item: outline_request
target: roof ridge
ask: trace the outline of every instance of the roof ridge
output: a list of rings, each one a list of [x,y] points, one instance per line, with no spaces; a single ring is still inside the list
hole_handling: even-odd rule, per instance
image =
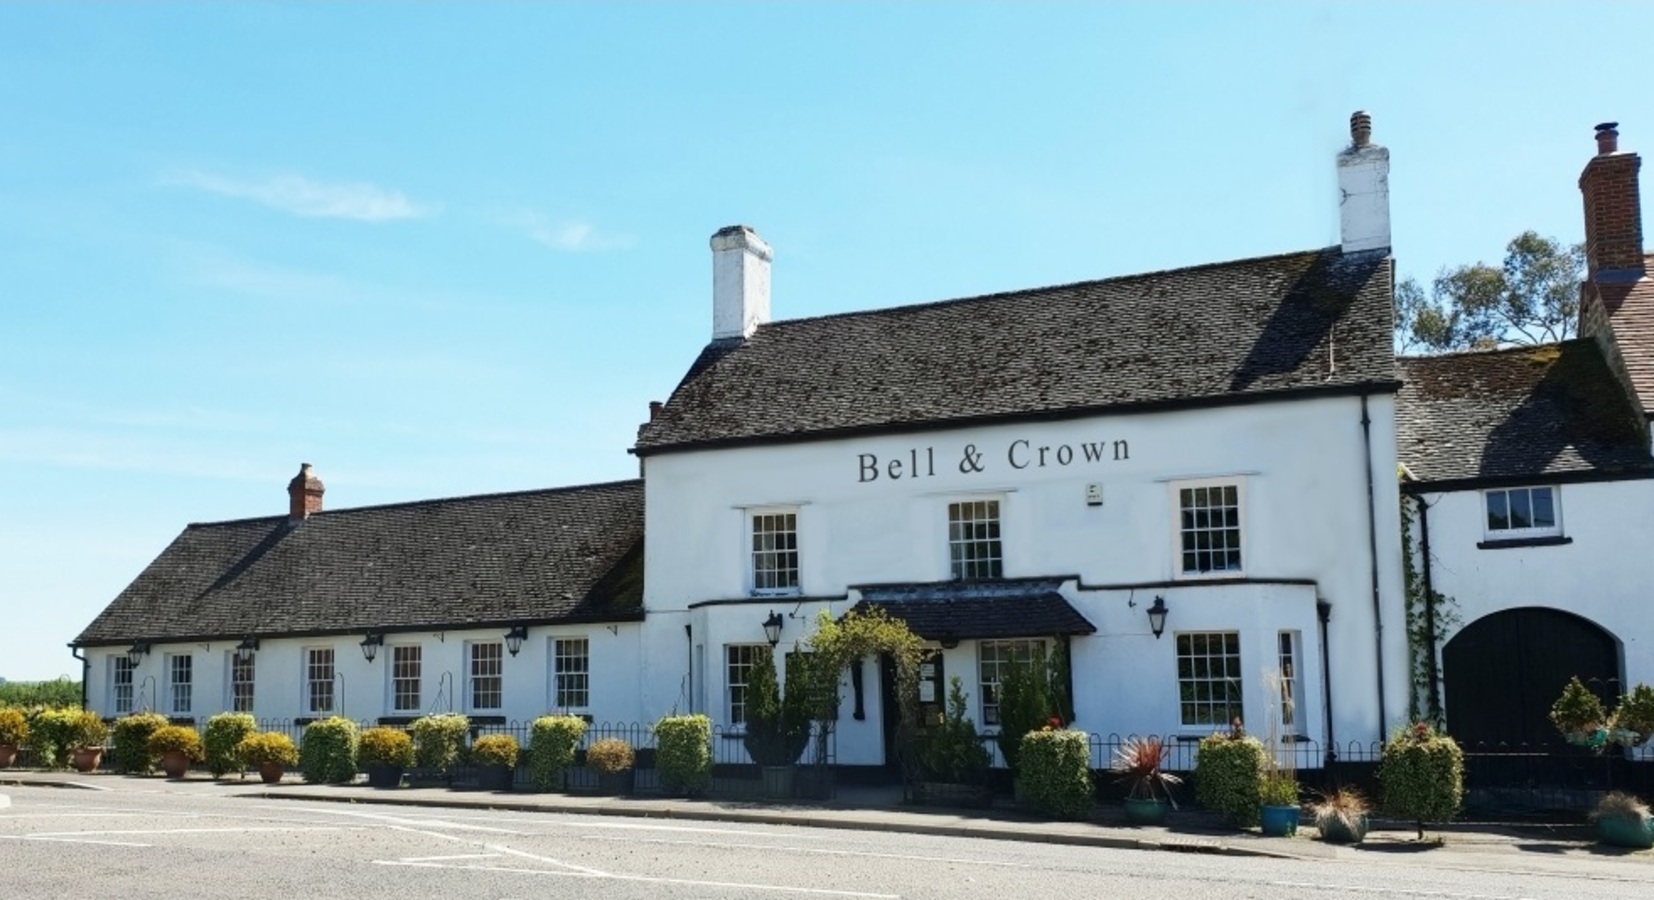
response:
[[[1408,364],[1421,362],[1446,361],[1464,359],[1474,357],[1483,357],[1533,351],[1549,347],[1561,348],[1580,344],[1595,345],[1594,338],[1576,336],[1566,339],[1533,344],[1517,344],[1506,347],[1484,348],[1473,348],[1436,354],[1399,355],[1395,358],[1399,364]]]
[[[526,489],[395,502],[325,510],[312,514],[312,518],[329,517],[345,514],[470,501],[475,501],[541,494],[553,494],[636,485],[642,485],[644,479],[634,478],[577,485],[570,485],[547,488]],[[270,515],[227,520],[189,523],[185,529],[255,523],[265,521],[280,521],[290,517],[286,515]]]

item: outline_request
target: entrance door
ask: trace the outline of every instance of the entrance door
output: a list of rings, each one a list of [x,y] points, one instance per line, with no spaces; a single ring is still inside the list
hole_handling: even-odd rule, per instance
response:
[[[1442,648],[1448,732],[1470,749],[1495,745],[1538,747],[1564,744],[1548,717],[1549,710],[1571,677],[1577,676],[1610,706],[1620,694],[1618,646],[1613,635],[1577,615],[1549,608],[1522,608],[1490,614],[1465,627]]]

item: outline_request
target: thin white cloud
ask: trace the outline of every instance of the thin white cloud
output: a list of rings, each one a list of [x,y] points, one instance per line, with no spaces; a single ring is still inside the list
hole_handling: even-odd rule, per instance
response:
[[[190,187],[227,197],[250,200],[281,211],[305,217],[336,218],[370,222],[380,222],[423,217],[433,214],[433,209],[415,203],[402,193],[369,183],[323,183],[290,172],[258,178],[238,178],[206,171],[190,170],[173,174],[165,179],[168,183]]]
[[[523,210],[498,216],[498,221],[503,225],[516,229],[533,241],[554,250],[562,252],[579,252],[624,249],[633,246],[635,242],[630,236],[599,233],[591,223],[573,220],[554,221],[539,211]]]

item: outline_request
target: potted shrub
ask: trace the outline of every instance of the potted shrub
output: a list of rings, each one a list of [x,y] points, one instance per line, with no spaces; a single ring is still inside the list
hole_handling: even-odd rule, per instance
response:
[[[1115,752],[1112,770],[1126,786],[1125,810],[1128,823],[1140,825],[1157,825],[1165,823],[1168,807],[1175,808],[1176,804],[1169,788],[1181,782],[1181,777],[1162,769],[1170,751],[1158,737],[1132,737]]]
[[[1591,816],[1597,825],[1599,841],[1610,845],[1640,849],[1654,849],[1654,827],[1649,806],[1634,796],[1615,791],[1602,796]]]
[[[359,741],[357,758],[359,766],[366,771],[369,786],[379,788],[394,788],[399,786],[405,770],[414,763],[415,756],[413,740],[404,730],[386,726],[380,726],[367,729],[362,733]]]
[[[1048,815],[1065,819],[1085,819],[1094,807],[1094,789],[1091,780],[1089,738],[1085,732],[1051,726],[1044,729],[1025,734],[1019,752],[1021,771],[1020,778],[1026,798],[1036,809]]]
[[[63,768],[72,764],[76,771],[91,772],[98,768],[109,730],[100,717],[91,711],[67,707],[44,709],[35,718],[31,731],[40,757],[54,767]]]
[[[469,732],[469,718],[462,713],[431,714],[418,718],[408,727],[415,746],[415,772],[410,774],[410,782],[416,786],[434,783],[439,785],[450,783]]]
[[[1625,742],[1634,746],[1644,743],[1654,736],[1654,688],[1639,682],[1626,694],[1621,697],[1612,718],[1616,730],[1625,735]]]
[[[29,739],[29,726],[27,718],[19,708],[0,708],[0,768],[10,767],[14,762],[19,748]]]
[[[1354,788],[1339,788],[1322,795],[1321,799],[1310,806],[1310,812],[1323,840],[1332,843],[1360,843],[1364,838],[1370,826],[1368,803],[1364,795]]]
[[[1261,831],[1266,836],[1284,837],[1295,835],[1301,812],[1299,801],[1299,786],[1293,773],[1282,769],[1271,767],[1264,772],[1259,785]]]
[[[505,734],[494,734],[480,737],[475,740],[471,749],[472,762],[479,767],[478,781],[480,789],[495,791],[510,791],[519,754],[519,744],[512,736]]]
[[[656,762],[663,791],[669,794],[696,796],[710,786],[712,765],[710,744],[711,736],[711,721],[704,714],[664,716],[654,726],[657,746]]]
[[[286,768],[298,764],[299,754],[291,739],[284,732],[264,731],[251,734],[243,738],[236,747],[236,754],[244,763],[257,769],[264,784],[278,783],[282,778]]]
[[[216,779],[232,771],[242,772],[246,764],[237,754],[236,750],[242,739],[256,730],[256,722],[249,713],[224,712],[214,715],[208,719],[202,738],[208,771]]]
[[[333,716],[306,725],[301,738],[298,766],[304,779],[312,783],[350,783],[356,777],[359,729],[355,721],[339,716]]]
[[[1548,715],[1553,724],[1570,744],[1599,748],[1606,742],[1608,717],[1602,700],[1592,692],[1575,676],[1570,681],[1552,707]]]
[[[1258,822],[1261,799],[1262,774],[1265,767],[1265,750],[1261,741],[1246,733],[1237,718],[1228,731],[1218,731],[1200,741],[1195,765],[1195,789],[1197,802],[1207,809],[1221,814],[1238,827],[1247,828]]]
[[[600,793],[622,795],[630,794],[634,787],[634,750],[627,741],[617,738],[604,738],[592,743],[586,753],[587,764],[597,772]]]
[[[155,730],[148,739],[147,748],[152,758],[159,757],[162,768],[168,778],[177,779],[185,777],[192,763],[205,761],[205,752],[201,738],[194,728],[180,725],[167,725]]]
[[[111,753],[113,765],[117,772],[132,774],[146,774],[152,769],[155,758],[148,751],[148,738],[157,729],[169,724],[165,717],[155,712],[140,712],[123,716],[115,720],[112,730],[113,739]]]
[[[792,797],[795,767],[809,739],[809,718],[804,690],[794,690],[792,702],[783,703],[775,670],[773,654],[768,647],[758,647],[754,657],[745,692],[745,705],[743,743],[752,761],[760,767],[766,797]]]
[[[921,803],[982,807],[991,804],[991,793],[985,782],[991,763],[991,754],[981,741],[974,720],[970,718],[962,681],[957,675],[949,678],[949,690],[946,712],[921,735],[918,750],[919,767],[924,779],[915,785],[915,800]]]
[[[528,754],[531,776],[537,790],[550,791],[565,788],[564,774],[573,764],[577,746],[588,726],[582,717],[568,715],[545,715],[532,722]]]
[[[1384,746],[1377,775],[1383,789],[1383,806],[1388,815],[1417,822],[1419,840],[1423,840],[1425,822],[1446,822],[1456,814],[1463,796],[1463,755],[1456,742],[1449,736],[1439,733],[1429,723],[1420,722],[1400,729]]]

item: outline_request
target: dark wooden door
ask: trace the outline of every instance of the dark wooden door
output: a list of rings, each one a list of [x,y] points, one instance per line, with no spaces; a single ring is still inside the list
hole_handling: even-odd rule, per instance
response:
[[[1443,673],[1448,731],[1469,750],[1525,746],[1529,748],[1563,745],[1563,739],[1550,722],[1547,713],[1571,677],[1577,676],[1611,707],[1620,692],[1618,647],[1613,635],[1577,615],[1549,608],[1522,608],[1495,613],[1470,623],[1443,647]]]

